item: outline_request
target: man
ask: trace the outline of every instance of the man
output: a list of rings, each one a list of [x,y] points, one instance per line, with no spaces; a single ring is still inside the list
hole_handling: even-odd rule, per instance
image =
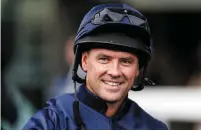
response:
[[[128,98],[128,93],[130,89],[135,91],[142,90],[145,82],[153,84],[146,76],[146,69],[151,56],[151,51],[150,47],[151,43],[150,38],[149,27],[146,19],[140,12],[125,4],[107,4],[103,5],[99,5],[91,9],[85,16],[81,23],[76,36],[74,49],[75,55],[75,61],[73,69],[73,77],[75,90],[75,94],[66,94],[52,99],[48,101],[46,107],[36,113],[27,123],[23,129],[95,129],[99,130],[104,129],[155,129],[167,129],[166,125],[148,114],[134,102]],[[86,72],[86,78],[82,79],[76,74],[79,66]],[[76,89],[76,82],[83,83],[80,87],[78,91]]]

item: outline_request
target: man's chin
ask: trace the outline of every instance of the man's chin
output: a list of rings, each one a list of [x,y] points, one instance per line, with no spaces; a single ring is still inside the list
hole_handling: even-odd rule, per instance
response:
[[[110,104],[114,104],[118,102],[118,100],[105,100],[106,103]]]
[[[106,98],[102,99],[107,103],[112,104],[116,103],[122,99],[117,99],[111,98],[113,99]]]

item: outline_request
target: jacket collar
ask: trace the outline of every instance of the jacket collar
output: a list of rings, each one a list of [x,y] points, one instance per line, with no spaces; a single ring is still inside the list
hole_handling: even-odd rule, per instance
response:
[[[84,84],[80,86],[77,96],[79,100],[80,101],[84,103],[86,105],[90,107],[100,113],[104,115],[105,115],[107,108],[106,102],[99,97],[95,95],[88,89],[87,88],[85,85],[86,84]],[[127,96],[119,108],[116,113],[112,118],[119,119],[125,115],[128,111],[130,107],[131,103],[131,101],[129,101],[128,96]]]

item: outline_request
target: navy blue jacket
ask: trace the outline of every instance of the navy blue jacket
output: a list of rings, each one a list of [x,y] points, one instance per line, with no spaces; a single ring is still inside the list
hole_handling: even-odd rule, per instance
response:
[[[83,84],[79,89],[77,96],[79,100],[80,104],[79,106],[80,110],[80,115],[85,125],[85,129],[96,130],[120,129],[135,130],[133,129],[140,130],[148,130],[167,129],[166,125],[160,121],[154,118],[148,114],[134,102],[128,98],[126,98],[118,110],[116,114],[112,117],[108,117],[105,115],[107,108],[106,103],[98,97],[93,95]],[[49,129],[53,130],[54,129],[59,130],[59,129],[63,130],[68,129],[73,130],[78,128],[74,119],[73,110],[73,102],[75,101],[74,94],[66,94],[53,98],[48,101],[46,106],[35,114],[26,124],[23,129]]]

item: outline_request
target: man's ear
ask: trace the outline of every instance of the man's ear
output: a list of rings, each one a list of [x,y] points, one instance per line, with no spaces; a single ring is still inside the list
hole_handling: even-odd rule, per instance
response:
[[[139,67],[137,70],[136,77],[138,77],[140,72],[140,71]]]
[[[140,66],[138,62],[137,72],[136,73],[136,77],[138,77],[140,73],[141,69],[140,71]]]
[[[82,68],[84,72],[87,72],[87,67],[88,53],[87,52],[83,52],[82,54],[81,63]]]

